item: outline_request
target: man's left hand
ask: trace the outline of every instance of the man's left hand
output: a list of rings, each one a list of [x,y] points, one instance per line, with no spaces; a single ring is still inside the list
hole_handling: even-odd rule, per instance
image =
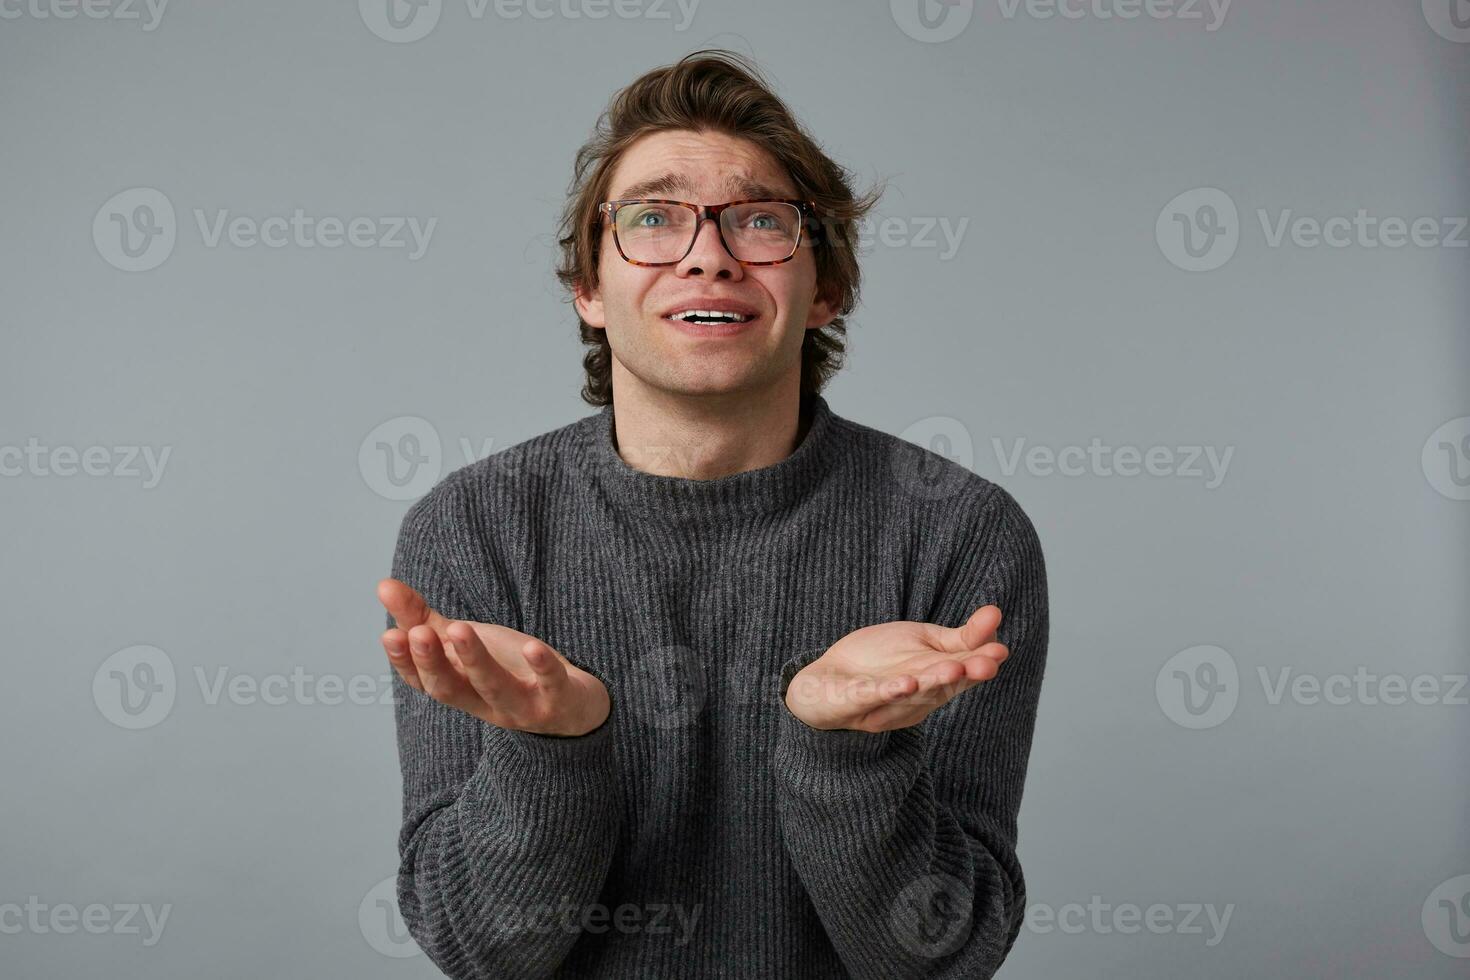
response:
[[[793,677],[785,696],[786,707],[809,727],[825,730],[841,729],[876,732],[913,726],[963,691],[995,677],[1009,650],[994,639],[1001,620],[1001,610],[989,604],[976,610],[962,627],[946,627],[914,621],[897,621],[872,625],[850,632]]]

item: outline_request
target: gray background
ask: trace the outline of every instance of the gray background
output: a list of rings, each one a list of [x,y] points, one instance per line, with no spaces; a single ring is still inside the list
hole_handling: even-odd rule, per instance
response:
[[[1469,468],[1466,248],[1270,245],[1258,216],[1465,217],[1470,44],[1441,35],[1450,0],[1238,0],[1217,28],[1177,17],[1051,19],[984,0],[953,39],[912,37],[912,4],[702,0],[687,25],[672,3],[634,17],[507,17],[447,0],[435,29],[412,43],[380,38],[354,3],[170,4],[159,21],[41,17],[31,5],[0,21],[0,446],[108,447],[107,476],[22,469],[0,479],[6,669],[0,692],[0,902],[172,906],[162,935],[42,931],[0,932],[0,968],[7,977],[435,977],[433,965],[400,944],[369,892],[395,872],[400,788],[390,705],[210,698],[197,679],[385,676],[375,595],[403,511],[372,452],[426,422],[443,447],[420,471],[432,476],[504,447],[585,415],[574,319],[551,277],[553,229],[575,151],[610,93],[644,70],[710,44],[752,53],[824,146],[865,184],[889,179],[876,219],[895,222],[865,250],[865,301],[852,323],[849,364],[826,394],[840,415],[941,448],[1012,491],[1038,526],[1048,562],[1053,634],[1018,844],[1034,912],[1002,977],[1463,977],[1443,899],[1463,899],[1470,867],[1469,708],[1462,704],[1271,703],[1257,670],[1298,675],[1464,676],[1470,508],[1451,477]],[[310,217],[437,218],[428,249],[208,246],[193,214],[288,215],[299,206]],[[1224,479],[1004,466],[1017,441],[1058,451],[1097,439],[1108,446],[1234,448]],[[1191,188],[1219,188],[1238,209],[1235,254],[1212,272],[1177,268],[1166,205]],[[146,728],[123,728],[107,698],[110,657],[140,644],[159,649],[176,670],[173,707]],[[154,269],[128,272],[92,225],[131,215],[136,187],[163,194],[178,213],[174,248]],[[1239,671],[1228,716],[1197,729],[1180,722],[1171,658],[1218,646]],[[1226,930],[1119,931],[1111,910],[1124,905],[1232,909]],[[117,472],[125,446],[172,447],[158,484]],[[924,245],[923,225],[969,221],[956,252]],[[1110,910],[1049,929],[1043,915],[1091,901]]]

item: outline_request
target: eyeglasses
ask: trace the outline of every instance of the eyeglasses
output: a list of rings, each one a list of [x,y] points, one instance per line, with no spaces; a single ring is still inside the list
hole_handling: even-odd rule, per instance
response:
[[[690,254],[705,217],[716,220],[721,243],[732,258],[746,266],[776,265],[793,259],[801,243],[805,219],[816,215],[814,202],[783,199],[733,201],[714,206],[665,199],[635,199],[602,202],[598,213],[610,216],[616,248],[624,261],[641,266],[667,266],[677,264]]]

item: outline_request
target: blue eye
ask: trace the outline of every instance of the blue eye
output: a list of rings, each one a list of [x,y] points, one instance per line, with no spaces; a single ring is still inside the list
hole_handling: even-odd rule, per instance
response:
[[[654,205],[644,205],[626,209],[620,216],[620,222],[626,227],[631,229],[650,230],[660,229],[672,223],[666,208]]]

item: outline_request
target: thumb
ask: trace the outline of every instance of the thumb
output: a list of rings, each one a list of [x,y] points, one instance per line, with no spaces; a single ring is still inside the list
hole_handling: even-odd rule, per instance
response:
[[[954,629],[950,636],[957,648],[949,652],[973,651],[993,640],[1002,618],[1000,608],[992,604],[979,607],[963,625]]]
[[[394,618],[398,627],[407,630],[418,625],[428,625],[442,636],[449,621],[430,607],[420,593],[402,581],[386,577],[377,584],[377,595],[381,603]]]

